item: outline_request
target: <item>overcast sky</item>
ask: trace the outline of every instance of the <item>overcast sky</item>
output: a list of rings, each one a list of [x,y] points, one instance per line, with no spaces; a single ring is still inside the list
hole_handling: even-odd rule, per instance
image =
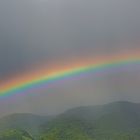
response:
[[[9,0],[1,0],[0,3],[0,78],[2,82],[5,79],[10,79],[11,76],[22,71],[28,71],[32,65],[37,65],[44,62],[48,65],[58,60],[62,61],[66,60],[67,63],[71,63],[76,59],[98,55],[108,55],[127,50],[131,51],[140,48],[139,44],[140,32],[140,0]],[[16,112],[22,112],[45,113],[52,114],[61,112],[69,108],[82,105],[101,104],[117,100],[128,100],[136,102],[140,102],[140,91],[139,87],[140,79],[140,66],[135,66],[124,69],[112,74],[112,73],[104,75],[98,79],[94,77],[94,74],[77,80],[70,80],[65,83],[61,84],[42,92],[18,97],[13,97],[9,99],[0,100],[0,115],[3,115]]]

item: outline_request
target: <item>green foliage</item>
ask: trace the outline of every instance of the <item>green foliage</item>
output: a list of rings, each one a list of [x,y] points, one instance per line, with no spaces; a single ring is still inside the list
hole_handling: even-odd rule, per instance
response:
[[[67,118],[67,119],[60,120],[62,119],[60,119],[56,120],[50,124],[49,128],[47,129],[45,134],[42,136],[41,136],[40,140],[94,140],[90,138],[90,135],[88,135],[88,130],[90,125],[89,125],[84,122],[80,120],[69,119]]]
[[[27,132],[22,130],[21,132],[21,130],[17,130],[13,129],[14,130],[8,130],[0,134],[0,140],[33,140],[33,139]]]
[[[86,121],[75,119],[70,119],[66,118],[65,120],[63,117],[63,120],[59,119],[52,121],[48,128],[44,131],[46,131],[40,138],[40,140],[140,140],[140,135],[139,130],[135,131],[135,134],[132,130],[132,132],[121,132],[117,130],[113,130],[99,129],[94,128],[93,126]]]

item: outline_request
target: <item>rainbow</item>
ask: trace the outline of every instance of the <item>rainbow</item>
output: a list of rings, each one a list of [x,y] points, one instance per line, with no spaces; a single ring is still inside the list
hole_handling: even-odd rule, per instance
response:
[[[93,73],[102,72],[108,69],[115,69],[119,67],[126,66],[134,64],[139,65],[140,63],[140,53],[137,52],[140,52],[140,51],[136,51],[134,52],[130,52],[118,54],[110,56],[99,56],[95,58],[90,58],[89,60],[83,59],[86,60],[82,62],[82,60],[76,62],[72,65],[66,67],[64,66],[58,68],[54,68],[50,70],[47,68],[43,66],[39,69],[25,73],[24,73],[17,75],[10,79],[9,80],[0,82],[0,98],[5,97],[7,97],[16,94],[27,93],[31,90],[35,90],[35,91],[39,88],[44,87],[47,89],[52,83],[59,82],[64,79],[69,79],[70,77],[74,77],[87,73]]]

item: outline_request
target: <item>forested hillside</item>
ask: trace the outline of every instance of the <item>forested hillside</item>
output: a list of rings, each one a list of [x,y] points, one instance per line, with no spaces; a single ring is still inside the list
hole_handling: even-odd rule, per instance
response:
[[[23,114],[19,116],[17,115],[13,115],[2,118],[0,121],[2,125],[0,126],[1,128],[0,140],[34,140],[32,139],[39,140],[140,140],[140,104],[131,103],[127,102],[114,102],[116,103],[112,103],[100,106],[94,106],[80,107],[68,110],[62,114],[61,114],[50,119],[47,119],[50,117],[42,117],[42,119],[39,117],[32,115]],[[30,129],[26,127],[25,120],[29,123],[32,124],[33,122],[36,123],[31,126],[30,124]],[[31,129],[35,129],[36,126],[36,130],[39,130],[38,135],[34,135],[35,131],[31,131]],[[8,123],[11,123],[9,128],[8,127]],[[18,126],[16,130],[15,126]],[[7,122],[7,123],[4,123],[4,121]],[[18,128],[22,128],[23,129],[18,129]],[[26,116],[30,116],[29,118]],[[31,120],[31,122],[28,121]],[[3,126],[6,125],[5,127]],[[3,130],[1,129],[4,128]]]

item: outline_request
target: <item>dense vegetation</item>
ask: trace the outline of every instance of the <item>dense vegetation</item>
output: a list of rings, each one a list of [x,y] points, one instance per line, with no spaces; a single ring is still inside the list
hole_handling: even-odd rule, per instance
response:
[[[82,107],[69,110],[58,116],[52,119],[49,119],[49,121],[42,121],[41,122],[40,117],[35,117],[34,115],[32,120],[32,118],[30,114],[30,120],[35,121],[34,122],[39,125],[33,125],[32,127],[33,129],[38,126],[39,134],[40,135],[35,135],[31,132],[33,131],[27,131],[31,129],[31,125],[25,127],[26,124],[23,124],[22,119],[25,122],[29,122],[26,115],[17,115],[13,117],[9,116],[2,119],[2,122],[0,126],[0,131],[4,127],[3,131],[1,131],[0,136],[0,140],[33,140],[32,136],[36,140],[140,140],[140,104],[135,104],[127,102],[116,102],[118,103],[113,103],[106,105],[100,106],[96,106]],[[13,125],[9,125],[10,127],[6,124],[11,124]],[[6,130],[6,129],[10,128],[10,130]],[[25,131],[23,131],[23,128],[25,128]],[[22,123],[18,123],[21,121]],[[22,128],[22,130],[20,129],[18,128]],[[21,120],[19,119],[22,118]],[[18,121],[15,120],[17,119]],[[14,126],[13,128],[11,127]]]
[[[104,126],[104,128],[100,128],[100,125],[97,129],[97,125],[95,125],[86,121],[80,120],[79,119],[61,118],[62,119],[57,119],[47,125],[46,129],[42,129],[45,130],[43,135],[41,136],[40,140],[140,140],[140,133],[139,129],[131,129],[131,131],[124,130],[118,129],[112,127],[112,129],[110,128],[106,128],[109,126]]]
[[[21,130],[17,130],[13,129],[14,130],[8,130],[0,134],[0,140],[32,140],[34,139],[30,136],[32,135],[29,135],[29,133],[25,131]]]
[[[48,125],[47,130],[46,128],[43,136],[41,136],[40,140],[91,140],[90,135],[91,130],[92,126],[88,123],[83,121],[83,120],[78,119],[66,118],[58,118],[49,124]]]

